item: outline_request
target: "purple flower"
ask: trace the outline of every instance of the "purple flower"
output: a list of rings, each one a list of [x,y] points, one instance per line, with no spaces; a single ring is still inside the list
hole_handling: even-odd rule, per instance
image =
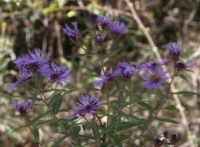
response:
[[[89,20],[91,24],[96,24],[97,23],[96,19],[97,20],[98,15],[94,14],[95,13],[90,13],[89,16]]]
[[[136,75],[139,71],[141,67],[140,63],[139,65],[131,65],[130,63],[123,61],[124,62],[119,62],[117,65],[117,67],[120,73],[120,75],[123,79],[125,82],[132,78],[132,76]]]
[[[50,79],[51,82],[55,82],[55,83],[59,84],[63,85],[62,84],[70,81],[71,79],[71,70],[67,69],[66,66],[62,65],[59,66],[52,62],[50,66],[47,64],[45,64],[45,65],[41,67],[40,71],[43,76]]]
[[[38,48],[35,48],[35,52],[31,52],[29,49],[28,54],[26,54],[21,57],[20,57],[14,62],[20,70],[27,70],[29,72],[33,72],[31,73],[38,71],[39,71],[40,67],[45,64],[50,60],[50,55],[43,52]]]
[[[94,39],[97,44],[100,45],[105,41],[106,36],[107,35],[103,33],[101,34],[100,34],[96,36],[95,37]]]
[[[13,105],[14,109],[18,111],[22,117],[26,116],[27,112],[27,110],[33,107],[34,103],[30,101],[23,101],[19,103],[18,104],[16,100],[15,99]]]
[[[170,54],[171,58],[175,61],[178,61],[181,55],[182,55],[182,51],[179,46],[175,43],[173,43],[170,47]]]
[[[100,76],[100,80],[95,81],[94,84],[95,85],[99,85],[103,83],[110,82],[112,82],[114,79],[114,77],[120,76],[120,72],[119,71],[115,71],[114,74],[112,68],[110,68],[107,75],[103,76]]]
[[[154,90],[159,89],[163,86],[163,83],[169,78],[165,75],[169,72],[168,71],[162,72],[164,71],[160,71],[158,72],[147,72],[148,75],[146,76],[142,76],[143,81],[144,79],[143,86],[144,86],[148,89],[150,90]]]
[[[160,63],[158,60],[156,60],[153,62],[147,62],[142,65],[142,68],[146,70],[149,70],[156,71],[163,65],[167,62],[167,59],[163,59]]]
[[[115,39],[119,37],[121,35],[126,33],[127,31],[127,27],[123,24],[125,23],[121,23],[118,21],[114,21],[110,22],[109,26],[109,30],[110,30],[114,38]]]
[[[154,139],[154,144],[155,146],[153,147],[161,147],[162,145],[165,141],[164,139],[161,140],[160,138],[156,137],[155,141]]]
[[[91,114],[97,114],[97,111],[101,104],[100,100],[99,102],[99,97],[90,96],[86,96],[82,95],[82,101],[77,102],[77,106],[74,107],[75,110],[73,114],[68,117],[68,119],[73,119],[76,115],[83,116],[84,116],[88,114],[90,115]]]
[[[22,83],[29,79],[32,75],[32,73],[29,73],[25,70],[21,70],[23,71],[20,71],[18,76],[17,77],[17,81],[14,83],[8,83],[7,86],[9,90],[10,90]]]
[[[173,133],[171,136],[170,140],[172,144],[178,144],[180,140],[180,135],[176,133]]]
[[[79,41],[79,31],[77,26],[77,22],[72,22],[73,28],[75,29],[71,29],[67,24],[65,24],[65,28],[63,29],[65,33],[72,41],[77,42]]]
[[[191,61],[187,61],[186,63],[183,61],[178,61],[174,63],[174,67],[178,70],[189,70],[193,68],[196,64],[195,63]]]
[[[106,17],[100,16],[98,15],[96,19],[96,21],[102,28],[103,29],[104,29],[109,26],[109,25],[111,21],[110,17]]]

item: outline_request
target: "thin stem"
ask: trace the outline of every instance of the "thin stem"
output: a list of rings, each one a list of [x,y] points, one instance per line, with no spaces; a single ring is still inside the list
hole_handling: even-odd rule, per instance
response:
[[[110,46],[110,48],[105,52],[108,53],[111,51],[112,47],[117,40],[118,39],[115,39]]]
[[[27,88],[29,87],[26,87],[23,83],[23,86],[28,92],[31,96],[34,96],[34,94],[32,94],[32,92]]]
[[[122,98],[124,97],[123,93],[123,90],[124,88],[125,89],[126,82],[124,82],[123,89],[120,89],[122,90],[118,90],[120,91],[119,94],[119,102],[120,100],[119,105],[118,116],[120,116],[122,112],[122,103],[126,100]]]
[[[67,131],[63,125],[61,125],[57,117],[53,112],[50,106],[46,101],[46,98],[41,89],[37,82],[35,82],[35,84],[39,91],[40,91],[40,95],[41,99],[45,104],[53,117],[58,123],[65,132],[67,133]]]
[[[132,96],[132,88],[133,90],[132,85],[132,81],[130,79],[130,93],[129,102],[131,102]],[[129,114],[132,114],[133,109],[133,105],[131,104],[129,108]],[[128,119],[129,121],[129,118]]]
[[[163,105],[164,107],[165,102],[162,102],[160,106],[160,109],[159,107],[155,114],[148,123],[149,124],[146,129],[143,130],[136,138],[132,139],[133,142],[142,136],[145,132],[146,130],[147,132],[148,127],[153,121],[157,116],[160,111],[161,110],[162,110]]]
[[[101,121],[98,115],[97,114],[93,116],[97,116],[95,117],[97,118],[99,122],[102,127],[102,128],[106,128],[105,127]]]
[[[26,124],[34,137],[36,139],[33,132],[32,128],[28,125],[28,122],[24,116],[24,119],[26,123]],[[37,144],[38,142],[39,146],[43,146],[42,145],[38,140]]]

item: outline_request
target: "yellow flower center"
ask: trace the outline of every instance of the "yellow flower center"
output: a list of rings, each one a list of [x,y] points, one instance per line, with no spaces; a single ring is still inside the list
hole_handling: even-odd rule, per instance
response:
[[[158,75],[156,74],[155,74],[151,76],[151,81],[155,83],[159,82],[160,79]]]

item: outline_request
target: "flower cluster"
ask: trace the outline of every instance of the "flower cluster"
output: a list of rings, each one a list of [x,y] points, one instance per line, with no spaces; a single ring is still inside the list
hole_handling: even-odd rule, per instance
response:
[[[19,70],[19,73],[17,77],[17,81],[13,83],[8,83],[8,89],[12,89],[20,84],[24,83],[25,82],[32,77],[36,78],[35,77],[35,75],[40,74],[44,77],[50,80],[50,82],[60,84],[70,81],[71,77],[71,71],[63,65],[61,65],[59,66],[52,62],[50,62],[50,55],[43,52],[39,49],[37,48],[36,47],[34,52],[31,52],[29,49],[28,53],[20,57],[14,62]]]
[[[110,73],[104,76],[100,76],[100,79],[94,82],[94,85],[97,85],[108,82],[109,81],[113,81],[115,77],[121,77],[124,82],[128,82],[130,80],[136,75],[137,75],[140,70],[144,70],[146,74],[141,77],[143,81],[143,86],[150,90],[154,90],[159,89],[163,86],[163,83],[169,78],[165,75],[169,72],[165,71],[163,71],[161,67],[165,62],[164,61],[166,60],[164,60],[160,62],[156,61],[155,63],[146,63],[135,65],[131,65],[133,64],[124,61],[117,64],[117,69],[114,73],[111,67],[109,71],[109,72]]]
[[[130,117],[127,115],[123,115],[123,107],[133,103],[130,100],[126,105],[121,105],[124,99],[126,91],[121,90],[128,90],[129,85],[125,83],[131,81],[132,85],[132,79],[140,79],[143,87],[151,91],[160,91],[163,87],[167,85],[166,92],[168,94],[171,84],[173,81],[174,77],[178,75],[179,71],[190,70],[196,64],[191,61],[185,62],[181,59],[183,53],[180,47],[175,42],[170,46],[168,58],[164,58],[160,61],[155,59],[153,62],[146,62],[134,64],[124,60],[117,63],[114,68],[110,67],[108,71],[104,71],[104,75],[101,75],[98,80],[94,81],[94,86],[110,82],[112,84],[119,81],[124,82],[124,87],[125,88],[120,89],[116,85],[120,95],[115,106],[115,99],[113,102],[114,105],[110,105],[119,113],[111,113],[109,107],[107,110],[107,123],[103,124],[98,116],[98,110],[102,104],[99,97],[93,96],[82,95],[82,99],[75,104],[74,108],[74,112],[68,116],[69,121],[75,118],[80,117],[84,118],[89,122],[86,117],[88,115],[93,116],[95,121],[98,121],[103,130],[99,137],[104,134],[109,136],[104,136],[110,141],[110,134],[106,134],[107,129],[113,131],[109,123],[114,123],[114,129],[120,132],[120,124],[126,125],[121,118]],[[8,88],[11,89],[21,84],[28,83],[30,79],[34,82],[37,90],[33,95],[34,98],[40,92],[41,101],[46,105],[48,110],[58,123],[58,125],[64,124],[58,122],[62,119],[57,118],[56,114],[60,111],[61,101],[56,101],[59,103],[53,103],[57,100],[54,100],[56,94],[62,95],[60,91],[54,90],[50,84],[54,83],[62,85],[71,81],[72,79],[71,70],[63,65],[58,65],[55,63],[50,61],[51,59],[50,55],[37,48],[33,51],[28,50],[28,53],[20,57],[14,62],[19,71],[16,82],[12,83],[8,83]],[[101,63],[105,61],[100,56],[104,58],[103,54],[106,52],[100,52],[99,48],[104,49],[104,43],[108,38],[107,36],[111,35],[114,43],[121,35],[126,33],[128,29],[124,23],[113,20],[109,17],[100,16],[92,13],[89,17],[89,20],[93,29],[100,28],[96,33],[94,29],[95,35],[93,38],[95,42],[98,46],[99,59],[102,59]],[[178,145],[180,140],[180,135],[177,133],[172,133],[171,136],[167,130],[160,136],[155,138],[154,143],[154,147],[160,147],[164,145]],[[72,22],[72,27],[66,24],[63,30],[72,42],[81,45],[80,35],[77,22]],[[18,103],[15,99],[13,105],[14,109],[19,112],[21,116],[26,118],[28,110],[32,108],[34,103],[29,101],[23,101]],[[45,90],[41,89],[38,82],[39,76],[43,79],[48,79],[49,85]],[[173,64],[174,74],[172,78],[170,76],[169,71],[163,69],[163,66],[171,62]],[[107,102],[105,105],[110,106],[109,96],[113,95],[106,92]],[[117,114],[120,121],[114,122],[116,119],[112,119],[111,114]],[[53,91],[51,96],[46,97],[45,91]],[[154,119],[162,108],[164,102],[155,114]],[[78,128],[75,135],[79,136]],[[68,133],[65,127],[61,127]],[[130,94],[132,95],[132,90],[130,90]],[[111,49],[107,49],[109,53]],[[98,122],[93,124],[98,125]],[[171,78],[171,81],[167,82]],[[149,107],[145,102],[145,105]],[[103,63],[102,66],[106,64]]]
[[[109,74],[102,76],[100,76],[100,79],[94,82],[94,85],[97,85],[113,81],[116,77],[120,77],[122,78],[124,82],[126,82],[130,80],[141,71],[143,71],[141,78],[143,80],[142,84],[146,89],[155,91],[153,90],[161,89],[163,85],[165,84],[170,77],[168,75],[168,71],[166,70],[164,71],[162,67],[164,65],[168,62],[167,58],[165,58],[160,61],[156,60],[153,62],[140,63],[137,65],[130,63],[124,61],[117,64],[117,69],[114,73],[112,68],[110,68],[108,72]],[[178,71],[183,70],[189,70],[195,66],[195,64],[190,61],[189,61],[185,63],[181,60],[176,60],[182,55],[182,51],[178,45],[174,43],[170,48],[169,54],[172,56],[172,60],[174,57],[174,68],[178,70]]]
[[[175,43],[173,43],[170,47],[170,51],[169,55],[172,60],[174,63],[174,67],[179,71],[188,70],[192,69],[195,65],[195,64],[194,62],[190,60],[190,61],[185,62],[182,60],[181,59],[183,53],[182,52],[181,48]]]
[[[154,143],[154,147],[161,147],[163,145],[179,145],[180,137],[181,136],[177,133],[173,133],[170,135],[168,131],[164,131],[166,132],[163,132],[162,136],[158,137],[155,138]]]
[[[106,37],[105,30],[108,29],[112,35],[113,37],[113,39],[117,39],[120,36],[126,33],[128,29],[127,30],[127,26],[125,26],[125,24],[118,21],[112,21],[110,17],[106,17],[99,15],[97,15],[92,13],[89,15],[89,19],[90,23],[94,26],[96,25],[98,26],[100,30],[104,30],[98,34],[94,37],[95,42],[99,45],[103,45],[101,44],[106,41]],[[76,22],[72,22],[73,28],[71,28],[66,24],[64,29],[63,29],[65,34],[69,37],[72,42],[76,43],[80,41],[79,30]]]

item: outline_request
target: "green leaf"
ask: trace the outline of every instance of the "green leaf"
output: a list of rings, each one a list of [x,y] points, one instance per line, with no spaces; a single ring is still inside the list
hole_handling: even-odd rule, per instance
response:
[[[104,59],[114,55],[118,53],[121,49],[115,49],[117,50],[113,50],[109,53],[104,55],[103,57]]]
[[[65,134],[65,135],[55,142],[52,146],[53,147],[58,147],[58,145],[66,138],[70,136],[67,134]]]
[[[163,109],[171,110],[175,110],[177,108],[173,105],[169,105],[167,106]]]
[[[121,122],[117,124],[117,131],[120,131],[131,128],[132,127],[137,126],[141,124],[143,124],[139,121],[137,122]]]
[[[180,92],[171,93],[173,94],[177,94],[190,95],[200,95],[200,93],[193,92],[187,91],[178,91]]]
[[[36,126],[42,125],[45,124],[52,124],[50,125],[58,126],[58,122],[53,119],[49,119],[51,120],[41,120],[37,122]]]
[[[59,111],[60,107],[62,103],[63,95],[62,97],[61,93],[57,94],[56,94],[51,98],[50,103],[51,108],[52,106],[52,110],[56,115]]]
[[[37,128],[35,127],[33,130],[33,134],[35,138],[35,142],[39,142],[39,132]]]
[[[154,138],[152,136],[146,135],[140,135],[147,140],[152,141],[154,141]]]
[[[185,74],[179,74],[178,76],[183,79],[183,80],[188,81],[184,75]]]
[[[122,113],[122,115],[121,116],[130,118],[136,120],[140,120],[140,118],[135,116],[132,114],[128,114]]]
[[[103,131],[99,134],[101,134],[100,137],[102,134],[106,134],[107,133],[115,130],[115,126],[117,125],[117,121],[113,121],[113,123],[105,129],[103,128],[99,128]]]
[[[21,126],[13,130],[11,133],[15,132],[23,128],[28,127],[28,125],[23,125],[25,126]]]
[[[73,139],[77,139],[79,135],[79,133],[81,129],[81,127],[79,126],[77,126],[72,130],[71,131],[72,134],[71,135]]]
[[[117,147],[122,147],[122,145],[118,136],[115,135],[114,137],[113,135],[113,139],[116,146],[117,144]]]
[[[165,97],[162,92],[158,91],[157,90],[156,94],[161,102],[165,102]]]
[[[171,119],[165,118],[160,118],[156,117],[155,119],[159,121],[167,122],[177,124],[178,124],[180,123],[176,121]]]
[[[148,104],[144,102],[137,102],[138,104],[142,106],[151,111],[154,111],[152,107]]]
[[[44,114],[38,114],[40,115],[28,122],[28,126],[30,126],[39,121],[42,117],[46,116],[49,112],[45,112]]]

